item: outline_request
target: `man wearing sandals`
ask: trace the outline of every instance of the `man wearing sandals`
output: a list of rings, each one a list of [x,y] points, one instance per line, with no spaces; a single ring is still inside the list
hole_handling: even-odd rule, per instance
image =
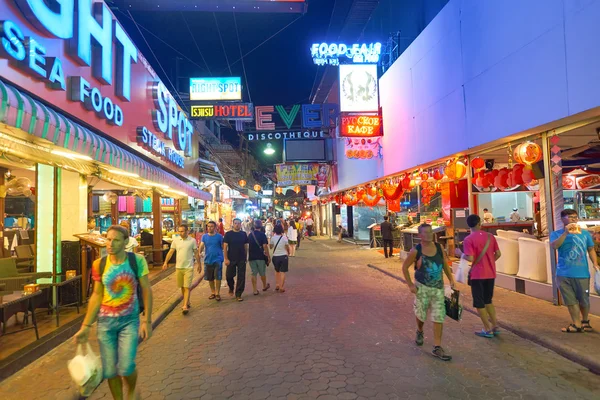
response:
[[[561,329],[566,333],[579,333],[593,330],[590,324],[588,315],[590,306],[589,298],[590,278],[588,255],[592,261],[595,269],[600,270],[598,263],[593,240],[589,232],[578,227],[578,215],[576,211],[571,209],[566,209],[561,212],[561,219],[565,228],[551,233],[550,238],[550,244],[558,253],[556,276],[558,286],[565,304],[568,308],[572,322],[568,327]]]
[[[262,221],[258,220],[255,220],[254,225],[254,231],[250,233],[248,238],[249,242],[249,257],[248,257],[252,275],[251,277],[254,295],[259,295],[260,293],[257,289],[257,275],[260,275],[263,287],[262,291],[266,291],[270,288],[270,284],[267,283],[266,274],[266,268],[270,261],[269,256],[268,242],[266,234],[261,231],[262,227]]]
[[[216,226],[215,222],[211,221],[207,225],[207,234],[203,235],[200,246],[200,254],[204,249],[205,253],[205,257],[204,261],[205,265],[205,278],[209,283],[211,294],[208,300],[216,299],[217,302],[221,300],[220,292],[222,276],[222,264],[224,260],[223,249],[223,236],[219,233],[216,232]]]
[[[243,302],[242,295],[244,291],[245,287],[246,267],[249,242],[248,234],[242,231],[242,222],[239,218],[233,219],[233,230],[227,232],[223,240],[224,261],[226,266],[226,277],[229,288],[229,296],[235,295],[238,302]],[[235,279],[237,275],[237,282]]]

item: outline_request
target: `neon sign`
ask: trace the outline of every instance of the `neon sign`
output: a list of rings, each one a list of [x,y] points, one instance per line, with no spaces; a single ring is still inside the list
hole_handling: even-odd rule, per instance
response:
[[[373,137],[382,136],[381,123],[381,117],[377,115],[369,116],[371,115],[359,115],[355,116],[345,115],[341,117],[340,137]]]
[[[311,53],[313,60],[316,65],[331,65],[336,66],[345,63],[363,63],[376,64],[379,62],[382,50],[381,42],[366,44],[355,44],[349,45],[341,43],[322,43],[320,44],[316,43],[311,46]]]
[[[191,106],[191,118],[196,119],[211,120],[211,119],[234,120],[254,120],[254,107],[252,103],[216,103],[218,104],[202,105],[195,105]]]
[[[300,126],[305,129],[317,129],[335,127],[339,113],[339,108],[338,104],[327,103],[323,104],[313,104],[295,105],[288,111],[282,105],[272,106],[256,106],[255,111],[256,131],[272,131],[276,130],[276,125],[272,118],[277,114],[285,126],[289,131],[294,126]],[[298,119],[300,123],[295,124]]]
[[[195,101],[219,101],[236,100],[238,101],[242,99],[242,92],[241,77],[214,78],[190,78],[190,100]]]

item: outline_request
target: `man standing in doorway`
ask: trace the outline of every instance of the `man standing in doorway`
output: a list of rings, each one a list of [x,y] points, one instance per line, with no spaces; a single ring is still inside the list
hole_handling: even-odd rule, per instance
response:
[[[194,257],[195,257],[197,270],[201,271],[200,259],[196,240],[188,235],[189,230],[187,225],[182,224],[178,228],[179,238],[174,238],[169,251],[166,256],[162,270],[168,269],[168,263],[172,257],[174,252],[177,251],[176,262],[177,286],[180,288],[183,295],[183,304],[182,311],[184,315],[188,314],[191,305],[190,300],[190,294],[193,278]]]
[[[385,215],[384,218],[384,222],[382,222],[380,226],[382,237],[384,250],[384,254],[385,258],[392,257],[393,255],[393,229],[392,225],[389,221],[389,216]],[[389,253],[389,257],[387,252],[388,246],[390,250]]]
[[[488,338],[492,338],[500,333],[497,321],[495,308],[492,303],[496,274],[496,266],[495,262],[501,257],[501,253],[494,235],[481,230],[481,219],[478,215],[472,214],[467,219],[467,224],[470,228],[471,234],[466,237],[464,241],[464,254],[460,249],[456,248],[456,255],[473,263],[469,275],[469,279],[473,301],[473,305],[477,310],[484,327],[481,331],[475,332],[477,336]]]
[[[577,224],[578,220],[578,215],[576,211],[571,209],[566,209],[561,212],[561,219],[564,225],[563,229],[550,233],[550,245],[558,251],[558,256],[556,272],[556,278],[563,300],[569,311],[572,322],[568,327],[561,329],[566,333],[580,333],[585,331],[589,332],[593,331],[589,319],[590,299],[589,301],[590,274],[587,256],[589,256],[596,271],[600,270],[594,246],[594,242],[588,230],[581,230]]]
[[[200,254],[204,249],[205,253],[205,257],[204,261],[205,265],[205,278],[209,283],[211,294],[208,300],[216,299],[217,301],[221,301],[220,290],[222,278],[222,264],[224,260],[223,251],[223,236],[219,233],[215,232],[215,222],[211,221],[207,224],[207,234],[203,235],[200,246]]]
[[[253,292],[254,295],[259,295],[260,293],[257,289],[257,275],[260,275],[262,283],[263,291],[267,291],[271,285],[267,283],[266,272],[266,268],[270,261],[269,256],[268,241],[266,235],[261,231],[262,223],[260,220],[255,220],[254,227],[254,231],[250,233],[248,238],[249,242],[249,263],[251,268]]]
[[[93,293],[89,300],[87,311],[81,328],[75,335],[75,341],[80,344],[87,343],[91,325],[98,317],[97,334],[101,356],[104,377],[108,380],[109,388],[114,399],[123,399],[123,381],[128,385],[128,398],[135,398],[136,394],[137,371],[135,362],[138,344],[138,336],[144,341],[152,336],[152,292],[148,277],[148,266],[143,256],[124,252],[129,237],[128,232],[124,227],[113,225],[108,229],[106,239],[108,256],[94,261],[92,268],[92,278],[94,282]],[[138,284],[141,289],[145,309],[140,322]]]
[[[311,237],[312,235],[313,228],[314,222],[310,214],[307,218],[306,221],[306,226],[308,237]]]
[[[240,302],[243,301],[242,295],[245,288],[246,264],[249,243],[248,236],[245,232],[241,230],[242,221],[238,218],[233,220],[233,230],[229,231],[225,234],[223,247],[226,269],[226,277],[229,288],[229,295],[232,296],[235,290],[236,301]],[[237,276],[237,282],[233,279]]]

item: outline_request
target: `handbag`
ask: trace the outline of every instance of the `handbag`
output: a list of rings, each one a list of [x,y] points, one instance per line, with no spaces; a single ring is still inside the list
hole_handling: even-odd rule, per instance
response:
[[[485,245],[482,251],[477,258],[472,264],[473,265],[474,265],[480,262],[487,251],[491,240],[491,234],[488,233],[487,240]],[[469,271],[467,275],[468,279],[467,278],[467,283],[470,287],[471,283],[471,269],[469,269]]]
[[[460,304],[460,291],[452,289],[452,293],[450,297],[446,296],[444,297],[445,305],[446,315],[450,318],[456,321],[460,321],[461,320],[463,308]]]
[[[256,244],[259,248],[260,249],[261,247],[259,243],[254,234],[254,232],[253,231],[250,235],[252,236]],[[270,259],[268,255],[264,255],[264,259],[266,266],[268,266],[270,262]]]

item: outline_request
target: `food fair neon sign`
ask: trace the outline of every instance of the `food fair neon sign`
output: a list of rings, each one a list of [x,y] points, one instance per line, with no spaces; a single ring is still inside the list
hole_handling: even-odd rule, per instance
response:
[[[377,43],[348,45],[343,43],[322,43],[320,44],[316,43],[311,46],[311,53],[313,60],[316,65],[338,65],[345,62],[356,63],[367,63],[376,64],[379,62],[382,50],[382,44],[378,42]]]

